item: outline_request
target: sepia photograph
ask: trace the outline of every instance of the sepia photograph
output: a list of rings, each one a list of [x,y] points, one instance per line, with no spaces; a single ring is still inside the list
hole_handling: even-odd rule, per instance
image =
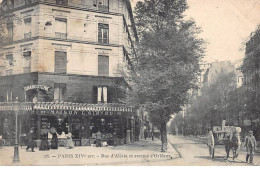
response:
[[[0,166],[208,166],[260,166],[260,0],[0,0]]]

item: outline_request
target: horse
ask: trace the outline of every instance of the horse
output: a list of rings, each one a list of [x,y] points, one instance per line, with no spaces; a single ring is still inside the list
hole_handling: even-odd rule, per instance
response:
[[[239,150],[241,145],[239,134],[236,132],[232,133],[231,131],[231,133],[225,136],[224,142],[226,153],[227,154],[225,159],[227,160],[229,157],[229,153],[231,149],[233,153],[233,160],[238,157]]]

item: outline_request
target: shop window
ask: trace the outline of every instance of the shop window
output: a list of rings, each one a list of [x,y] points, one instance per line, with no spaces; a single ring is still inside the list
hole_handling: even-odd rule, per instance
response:
[[[66,73],[67,71],[67,53],[65,52],[56,51],[55,54],[55,67],[54,72],[57,73]]]
[[[99,23],[98,26],[98,41],[99,43],[103,43],[108,44],[109,42],[109,25],[107,24],[103,24]]]
[[[12,23],[7,23],[7,25],[8,37],[10,41],[13,41],[13,23],[11,22]]]
[[[64,101],[64,98],[66,90],[66,84],[62,83],[55,83],[54,86],[54,101]]]
[[[68,0],[56,0],[56,4],[59,5],[68,5]]]
[[[67,39],[67,19],[65,18],[55,18],[55,37],[61,39]]]
[[[100,55],[98,57],[98,75],[101,76],[109,76],[109,58],[108,56]]]
[[[98,10],[108,12],[109,10],[109,0],[94,0],[93,4],[94,8],[95,6]]]
[[[25,28],[24,29],[24,38],[26,39],[31,38],[31,18],[28,18],[24,19]]]

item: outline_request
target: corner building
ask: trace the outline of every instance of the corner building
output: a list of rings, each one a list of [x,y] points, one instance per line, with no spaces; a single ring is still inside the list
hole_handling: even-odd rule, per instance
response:
[[[103,133],[102,139],[110,144],[123,144],[134,141],[136,128],[138,121],[132,108],[119,103],[124,93],[122,89],[128,87],[121,71],[127,72],[131,66],[131,61],[134,56],[134,41],[138,40],[129,0],[11,0],[3,0],[1,4],[1,14],[11,43],[3,48],[0,71],[0,133],[10,146],[14,141],[14,104],[15,100],[18,96],[19,106],[19,135],[27,134],[30,128],[35,128],[35,140],[40,140],[42,135],[50,132],[51,128],[55,128],[58,133],[71,133],[76,146],[89,145],[95,140],[94,135],[99,130]],[[60,139],[60,146],[64,143]]]

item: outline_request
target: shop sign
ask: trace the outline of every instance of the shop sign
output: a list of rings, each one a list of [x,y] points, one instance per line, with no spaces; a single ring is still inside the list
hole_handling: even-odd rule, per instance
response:
[[[35,89],[39,89],[47,91],[49,91],[50,87],[43,85],[28,85],[30,86],[25,86],[24,89],[26,91]]]
[[[72,115],[89,116],[104,116],[102,115],[106,116],[121,115],[121,112],[116,112],[100,111],[86,111],[70,110],[37,110],[37,114],[41,114],[54,115]]]

